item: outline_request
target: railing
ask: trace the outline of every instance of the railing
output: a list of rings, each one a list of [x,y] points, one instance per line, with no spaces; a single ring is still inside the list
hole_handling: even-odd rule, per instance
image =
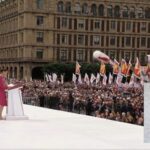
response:
[[[23,97],[23,103],[26,104],[30,105],[39,106],[40,104],[39,103],[39,99],[36,97]]]

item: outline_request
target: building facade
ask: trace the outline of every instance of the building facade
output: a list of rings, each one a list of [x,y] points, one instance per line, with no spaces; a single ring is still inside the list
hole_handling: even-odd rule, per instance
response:
[[[130,59],[134,62],[135,58],[138,56],[143,66],[146,62],[145,59],[147,54],[150,54],[150,0],[79,0],[6,0],[0,0],[0,67],[8,69],[11,78],[25,79],[29,80],[35,67],[39,67],[48,63],[58,62],[63,63],[79,61],[80,62],[93,62],[93,58],[92,55],[94,50],[100,50],[109,55],[111,59],[117,58],[118,62],[121,58]]]

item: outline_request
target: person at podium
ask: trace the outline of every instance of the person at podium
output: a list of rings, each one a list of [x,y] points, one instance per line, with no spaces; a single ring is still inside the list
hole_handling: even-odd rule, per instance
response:
[[[0,70],[0,120],[4,119],[2,118],[2,114],[4,106],[7,106],[6,92],[5,91],[8,87],[6,80],[8,72],[7,70]]]

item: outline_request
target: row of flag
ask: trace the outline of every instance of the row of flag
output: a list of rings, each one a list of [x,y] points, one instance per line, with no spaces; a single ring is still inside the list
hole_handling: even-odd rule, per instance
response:
[[[112,84],[113,82],[113,77],[111,73],[110,72],[108,78],[105,74],[102,78],[102,82],[101,79],[101,74],[99,73],[98,72],[96,77],[93,73],[89,76],[86,72],[83,79],[80,73],[77,77],[77,75],[73,73],[72,78],[72,82],[75,84],[80,84],[95,85],[99,85],[99,83],[102,83],[103,85]],[[51,83],[59,83],[64,84],[64,77],[62,74],[60,79],[58,79],[58,77],[56,73],[52,73],[52,75],[51,75],[47,73],[45,75],[45,81]],[[118,74],[116,79],[115,82],[118,86],[122,85],[122,80],[123,76],[120,74]],[[128,85],[130,85],[130,86],[134,84],[134,75],[132,75],[130,79],[130,81]],[[143,85],[143,80],[141,80],[141,84]]]
[[[48,74],[49,73],[45,73],[45,77],[44,77],[46,82],[54,83],[59,82],[61,83],[62,85],[64,82],[64,76],[62,74],[61,77],[60,82],[58,79],[58,77],[56,73],[52,73],[52,75]]]
[[[134,67],[132,75],[130,75],[130,71],[132,66],[131,61],[131,59],[128,63],[124,60],[126,59],[122,59],[121,63],[119,63],[115,58],[111,63],[113,69],[113,73],[108,73],[110,74],[106,76],[106,67],[105,63],[101,62],[100,68],[99,71],[96,76],[93,74],[92,74],[89,76],[86,72],[85,74],[83,79],[82,79],[80,71],[81,69],[81,65],[77,62],[76,61],[75,73],[73,73],[72,78],[72,82],[82,84],[82,83],[86,83],[88,85],[96,84],[96,85],[100,83],[101,78],[102,76],[102,83],[103,85],[110,84],[113,82],[114,82],[118,85],[120,85],[121,84],[124,77],[126,78],[130,76],[129,86],[130,85],[134,84],[136,78],[140,79],[141,84],[143,84],[144,83],[142,74],[141,73],[141,66],[138,58],[136,58],[136,62]],[[58,82],[62,84],[64,83],[64,77],[65,76],[61,75],[61,79],[58,80],[58,77],[56,73],[52,73],[52,75],[50,75],[46,73],[45,76],[45,81],[53,83]],[[150,72],[150,64],[148,64],[147,67],[146,72]],[[114,81],[114,77],[115,75],[115,79]]]
[[[126,59],[122,59],[121,63],[119,65],[119,63],[115,58],[114,60],[111,65],[112,65],[113,69],[113,73],[114,75],[118,75],[120,73],[123,77],[127,77],[130,76],[130,71],[132,66],[131,61],[131,59],[128,63],[124,60]],[[141,78],[141,66],[138,58],[136,58],[136,61],[133,71],[134,76],[139,79]],[[101,76],[105,76],[106,74],[106,65],[102,62],[101,61],[100,70],[99,72]],[[76,64],[75,74],[79,75],[80,73],[80,69],[81,67],[79,63],[77,61]],[[147,67],[147,71],[146,72],[150,71],[150,66],[148,63]]]
[[[101,80],[101,76],[100,73],[97,73],[97,76],[93,75],[95,74],[91,74],[90,77],[86,72],[83,79],[82,80],[81,75],[80,73],[77,78],[76,74],[73,73],[72,77],[72,81],[74,84],[78,84],[76,83],[80,84],[95,85],[99,85],[99,83],[104,84],[102,85],[112,84],[113,82],[113,76],[110,72],[109,75],[109,76],[104,75],[102,78],[102,82]],[[119,86],[122,85],[122,81],[123,77],[121,74],[118,74],[114,82],[115,83]],[[135,78],[134,75],[132,75],[128,84],[129,86],[133,86],[135,82]],[[142,86],[144,83],[144,82],[142,79],[140,83],[141,83]]]

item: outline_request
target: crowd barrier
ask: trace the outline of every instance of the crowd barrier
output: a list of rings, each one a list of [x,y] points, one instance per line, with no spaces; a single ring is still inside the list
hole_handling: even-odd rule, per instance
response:
[[[39,106],[39,99],[36,97],[23,97],[23,103],[26,104],[30,105]]]
[[[49,108],[55,109],[59,109],[58,108],[60,102],[59,98],[55,97],[23,97],[23,103],[25,104],[37,106]]]

